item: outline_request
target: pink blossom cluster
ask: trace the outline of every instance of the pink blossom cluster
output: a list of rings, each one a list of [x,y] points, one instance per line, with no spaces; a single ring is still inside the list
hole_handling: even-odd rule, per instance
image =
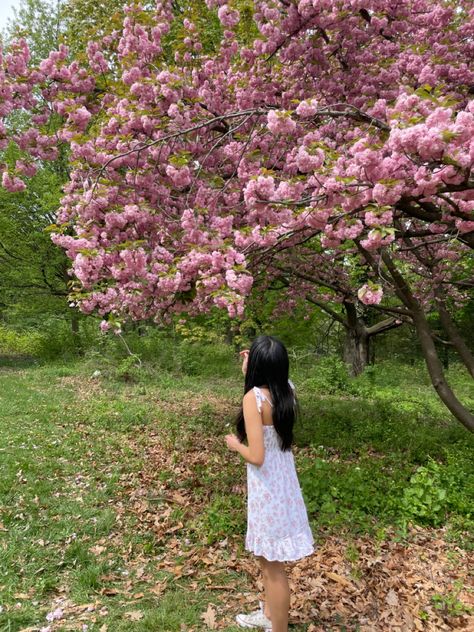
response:
[[[300,102],[295,111],[298,116],[302,118],[308,118],[314,116],[318,108],[318,99],[309,99]]]
[[[43,161],[56,159],[65,145],[72,167],[58,211],[56,241],[69,255],[81,309],[133,318],[166,318],[175,313],[196,313],[217,304],[233,315],[241,314],[255,274],[271,274],[270,260],[293,253],[285,264],[307,276],[321,264],[320,279],[333,302],[349,296],[371,306],[381,301],[384,276],[360,289],[344,268],[351,260],[378,275],[382,253],[389,252],[398,265],[409,272],[421,301],[433,301],[434,288],[462,275],[474,237],[474,102],[469,91],[474,82],[473,50],[474,22],[469,0],[442,4],[434,0],[377,0],[342,2],[338,0],[263,0],[251,6],[258,35],[242,46],[239,12],[232,1],[206,0],[224,29],[213,51],[204,43],[192,7],[185,8],[175,58],[171,61],[162,41],[177,20],[172,0],[161,0],[153,6],[125,5],[122,28],[113,36],[88,42],[86,56],[75,59],[63,44],[35,67],[24,39],[13,42],[0,60],[0,149],[14,141],[21,157],[2,167],[2,186],[20,195]],[[30,113],[31,125],[16,131],[9,121],[15,112]],[[429,271],[418,255],[425,252],[433,264]],[[303,262],[296,254],[309,242]],[[452,290],[458,302],[464,290]]]
[[[298,168],[302,173],[308,173],[317,170],[323,165],[325,156],[324,151],[319,148],[312,150],[305,146],[301,146],[298,150],[296,161]]]
[[[2,175],[2,186],[6,189],[11,192],[20,192],[26,190],[26,184],[21,178],[13,176],[13,178],[6,170]]]
[[[230,9],[230,8],[227,4],[223,4],[218,11],[218,16],[220,21],[223,26],[228,27],[234,27],[239,22],[240,16],[239,11]]]
[[[358,291],[357,295],[359,299],[363,304],[368,305],[378,304],[382,301],[383,293],[382,287],[371,284],[364,284]]]
[[[274,110],[269,110],[267,117],[267,121],[268,129],[274,134],[281,134],[286,135],[291,134],[295,131],[296,127],[296,123],[287,112],[278,111]]]
[[[176,168],[172,165],[168,165],[166,168],[166,174],[170,179],[174,186],[179,189],[182,189],[188,186],[191,182],[191,176],[189,168],[187,166],[180,168]]]

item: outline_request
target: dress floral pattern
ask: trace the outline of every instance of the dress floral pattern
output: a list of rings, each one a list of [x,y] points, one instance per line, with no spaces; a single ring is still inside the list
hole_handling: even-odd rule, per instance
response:
[[[261,467],[247,463],[247,493],[248,497],[247,530],[245,548],[249,551],[270,561],[295,561],[311,554],[314,550],[313,539],[296,471],[292,451],[281,451],[278,434],[273,426],[263,425],[265,454],[264,462]],[[269,401],[257,386],[254,390],[259,412],[261,412],[262,401]]]

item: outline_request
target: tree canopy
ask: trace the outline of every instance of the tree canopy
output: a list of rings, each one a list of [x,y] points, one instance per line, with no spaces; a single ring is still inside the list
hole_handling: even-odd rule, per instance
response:
[[[41,162],[58,159],[61,146],[67,146],[70,172],[56,222],[54,240],[67,250],[77,282],[73,298],[83,311],[102,314],[104,330],[124,318],[161,320],[179,312],[198,313],[216,305],[240,316],[254,280],[279,278],[296,292],[313,295],[313,287],[324,288],[334,302],[378,306],[386,317],[411,321],[416,328],[432,380],[445,404],[464,424],[474,430],[474,417],[455,397],[444,378],[426,313],[437,309],[448,337],[473,375],[474,359],[454,324],[453,309],[467,302],[472,285],[472,249],[474,245],[474,70],[474,10],[470,1],[401,0],[395,3],[384,0],[280,0],[252,3],[244,1],[179,4],[165,0],[150,5],[133,2],[126,6],[121,27],[99,30],[80,55],[62,44],[38,64],[32,63],[26,40],[13,41],[1,59],[1,143],[4,150],[12,140],[21,150],[21,157],[4,165],[2,183],[11,192],[22,190]],[[7,123],[15,113],[29,113],[31,124],[15,129]]]

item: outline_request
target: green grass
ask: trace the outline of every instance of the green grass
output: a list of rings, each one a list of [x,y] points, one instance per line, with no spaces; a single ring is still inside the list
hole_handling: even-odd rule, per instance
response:
[[[192,449],[196,442],[224,436],[233,420],[242,389],[238,366],[220,353],[218,365],[227,362],[228,368],[214,375],[208,368],[201,372],[202,357],[194,350],[189,364],[183,354],[177,367],[166,354],[162,365],[147,363],[140,369],[98,356],[72,363],[4,362],[0,369],[0,606],[0,632],[46,625],[46,613],[54,609],[54,599],[60,596],[78,604],[93,604],[96,622],[84,617],[93,632],[106,622],[110,630],[179,631],[182,623],[201,630],[201,615],[212,602],[221,613],[226,607],[226,594],[208,590],[205,582],[192,586],[193,578],[177,578],[153,565],[168,546],[137,526],[136,516],[116,509],[129,480],[138,481],[150,432],[158,433],[161,441],[175,456]],[[408,520],[422,525],[447,526],[449,536],[457,545],[472,547],[474,493],[473,438],[438,402],[421,367],[382,365],[351,382],[338,365],[318,367],[300,366],[293,377],[299,392],[302,415],[296,430],[300,478],[315,532],[341,532],[351,536],[370,531],[383,539],[386,527],[395,525],[402,535]],[[157,480],[167,481],[168,490],[191,490],[205,510],[188,521],[181,506],[174,507],[173,522],[186,521],[180,536],[197,545],[215,544],[227,537],[243,537],[245,518],[243,498],[228,493],[235,482],[244,482],[242,464],[230,463],[224,449],[195,466],[195,479],[178,479],[172,468],[157,472]],[[461,397],[474,409],[469,379],[455,366],[450,374]],[[245,590],[251,591],[248,577],[230,573],[217,578],[219,584],[229,581]],[[159,598],[150,593],[150,586],[167,579],[167,588]],[[137,559],[146,570],[145,579],[136,578]],[[133,621],[127,613],[139,611],[141,618]],[[160,512],[161,499],[151,500]],[[131,586],[124,591],[128,577],[134,578]],[[90,379],[95,369],[102,372],[96,379]],[[117,595],[103,591],[116,587]]]

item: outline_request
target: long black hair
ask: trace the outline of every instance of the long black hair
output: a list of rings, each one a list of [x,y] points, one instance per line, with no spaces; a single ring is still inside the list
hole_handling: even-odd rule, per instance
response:
[[[281,341],[271,336],[260,336],[254,340],[250,349],[245,379],[244,394],[256,386],[258,387],[267,386],[271,395],[273,424],[279,436],[282,450],[290,450],[293,440],[293,427],[296,419],[297,407],[293,390],[288,380],[289,374],[289,360],[287,350]],[[242,407],[236,419],[236,429],[238,437],[242,441],[246,439],[246,435],[243,411]]]

